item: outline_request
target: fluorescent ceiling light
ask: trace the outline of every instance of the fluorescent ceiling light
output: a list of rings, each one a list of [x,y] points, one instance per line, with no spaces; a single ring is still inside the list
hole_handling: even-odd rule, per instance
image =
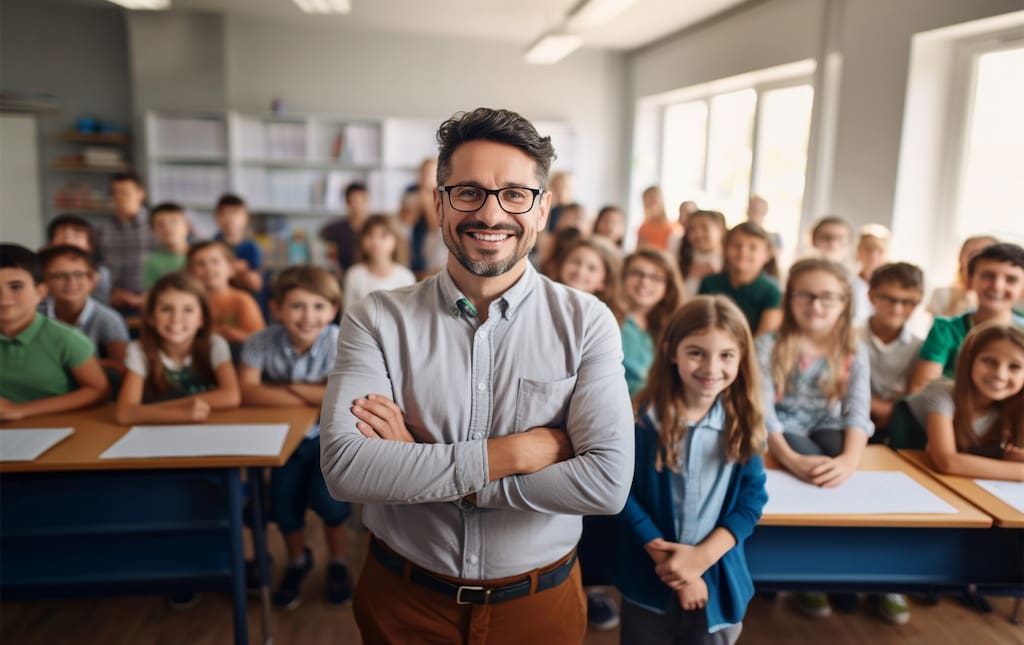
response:
[[[292,0],[303,12],[313,14],[347,14],[351,12],[351,4],[350,0]]]
[[[635,0],[585,0],[570,11],[567,22],[568,26],[575,30],[587,29],[605,24],[620,14],[635,2]]]
[[[109,0],[110,2],[131,10],[161,10],[170,8],[170,0]]]
[[[534,64],[551,64],[556,63],[575,50],[582,44],[582,40],[577,34],[563,33],[547,33],[531,45],[525,53],[526,62]]]

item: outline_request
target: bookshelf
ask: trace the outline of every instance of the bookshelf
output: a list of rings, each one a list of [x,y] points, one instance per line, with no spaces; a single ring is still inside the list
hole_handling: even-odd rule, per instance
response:
[[[66,130],[57,134],[58,153],[49,163],[52,191],[48,207],[52,214],[69,213],[84,215],[100,215],[111,212],[112,207],[109,197],[109,179],[113,174],[130,170],[132,166],[128,155],[131,137],[125,132],[82,132],[74,130]]]

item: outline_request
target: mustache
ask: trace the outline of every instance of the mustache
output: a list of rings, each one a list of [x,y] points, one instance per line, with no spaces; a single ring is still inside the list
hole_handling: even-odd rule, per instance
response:
[[[456,227],[456,231],[459,235],[470,231],[486,233],[487,232],[509,232],[518,236],[523,233],[523,228],[517,224],[506,222],[500,223],[493,226],[489,226],[477,221],[462,221]]]

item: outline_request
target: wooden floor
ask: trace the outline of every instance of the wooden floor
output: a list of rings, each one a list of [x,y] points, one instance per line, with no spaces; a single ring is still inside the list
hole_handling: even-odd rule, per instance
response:
[[[116,645],[224,645],[232,642],[231,603],[227,594],[204,594],[200,603],[192,609],[180,611],[168,608],[163,598],[150,596],[0,604],[0,643],[7,645],[60,645],[89,644]],[[1024,645],[1024,629],[1008,622],[1012,599],[990,598],[995,611],[984,615],[949,598],[932,607],[912,603],[912,619],[907,626],[892,626],[875,617],[867,603],[855,614],[834,614],[830,619],[814,620],[795,614],[784,595],[772,602],[755,598],[747,614],[740,643],[746,645],[791,643],[795,645],[910,644],[933,645]],[[304,603],[294,611],[273,613],[273,633],[275,645],[357,644],[359,639],[350,606],[330,607],[323,600],[324,547],[319,530],[309,536],[319,564],[304,588]],[[365,534],[352,533],[352,566],[357,572],[365,552]],[[618,631],[588,634],[586,645],[617,645]],[[271,535],[270,544],[277,575],[285,559],[282,541],[276,533]],[[250,600],[249,622],[251,643],[258,643],[259,625],[258,602]],[[310,528],[318,528],[316,520],[311,518]]]

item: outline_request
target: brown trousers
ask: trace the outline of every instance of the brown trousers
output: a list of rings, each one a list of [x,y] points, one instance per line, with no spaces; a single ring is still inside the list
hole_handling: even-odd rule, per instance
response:
[[[555,587],[517,599],[491,605],[459,605],[451,598],[410,581],[408,565],[404,577],[399,577],[381,565],[370,552],[368,553],[354,593],[353,608],[355,619],[365,645],[453,644],[474,645],[577,645],[583,642],[586,631],[586,599],[582,589],[579,562],[575,563],[567,580]],[[563,563],[563,559],[551,565],[514,577],[486,581],[487,586],[500,586],[531,577],[536,586],[536,575]],[[478,585],[483,582],[438,576],[457,584]]]

